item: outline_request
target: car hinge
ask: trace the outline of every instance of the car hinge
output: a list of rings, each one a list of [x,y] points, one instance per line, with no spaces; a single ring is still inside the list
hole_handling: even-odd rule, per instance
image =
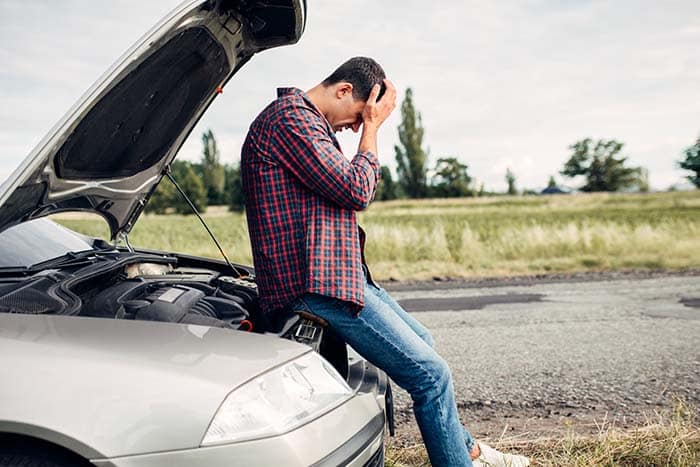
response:
[[[126,247],[129,252],[133,253],[135,251],[134,250],[129,241],[128,237],[128,233],[122,231],[117,234],[117,235],[114,241],[114,248],[117,249],[120,242],[122,242]]]

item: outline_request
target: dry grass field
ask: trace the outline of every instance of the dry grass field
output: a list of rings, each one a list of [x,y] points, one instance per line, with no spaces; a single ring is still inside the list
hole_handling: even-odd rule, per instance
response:
[[[434,277],[471,277],[634,269],[654,269],[677,270],[700,267],[700,190],[689,192],[638,194],[586,194],[547,196],[414,200],[374,202],[368,210],[359,214],[360,223],[368,233],[367,258],[374,275],[379,279],[428,279]],[[180,251],[218,258],[218,252],[194,216],[164,215],[143,215],[130,236],[131,244],[156,249]],[[244,215],[214,207],[204,215],[233,262],[249,264],[252,260]],[[105,238],[107,234],[106,224],[100,220],[71,215],[56,216],[59,222],[78,231]]]
[[[657,413],[656,418],[650,418],[646,424],[633,430],[622,430],[601,420],[598,434],[593,436],[583,436],[572,432],[560,439],[528,439],[521,436],[517,439],[501,438],[490,442],[493,446],[506,452],[517,452],[528,456],[533,466],[590,467],[650,467],[655,466],[694,467],[700,465],[700,428],[697,422],[697,408],[678,400],[672,409]],[[386,467],[430,467],[423,444],[397,447],[390,444],[387,453]]]

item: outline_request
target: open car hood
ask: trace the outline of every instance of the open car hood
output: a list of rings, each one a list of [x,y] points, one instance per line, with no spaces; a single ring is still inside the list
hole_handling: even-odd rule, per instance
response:
[[[181,146],[218,91],[252,55],[267,48],[295,43],[303,32],[305,20],[305,0],[208,0],[190,0],[179,6],[141,39],[99,79],[37,146],[0,188],[0,231],[23,221],[62,211],[86,211],[101,214],[109,224],[112,239],[129,232]]]

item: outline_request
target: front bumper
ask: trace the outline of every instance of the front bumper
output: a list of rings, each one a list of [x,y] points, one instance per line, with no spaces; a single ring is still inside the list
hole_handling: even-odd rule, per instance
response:
[[[214,446],[102,459],[91,459],[94,465],[100,467],[120,467],[223,466],[239,465],[249,467],[278,465],[327,467],[341,465],[353,467],[372,467],[384,465],[383,443],[385,422],[385,413],[391,411],[391,400],[387,405],[386,392],[389,384],[386,375],[364,360],[351,358],[348,381],[356,393],[351,399],[328,413],[288,433],[275,437]]]

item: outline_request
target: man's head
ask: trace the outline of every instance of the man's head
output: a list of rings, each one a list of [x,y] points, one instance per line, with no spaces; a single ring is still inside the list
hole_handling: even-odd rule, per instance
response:
[[[348,83],[352,85],[352,94],[355,100],[366,102],[374,85],[379,84],[383,86],[383,81],[386,77],[385,73],[381,66],[374,60],[368,57],[355,57],[348,60],[337,68],[334,72],[321,83],[327,87],[343,82]],[[384,89],[381,89],[378,101],[383,94]]]
[[[373,59],[366,57],[354,57],[342,64],[318,86],[314,90],[324,91],[318,93],[314,102],[322,111],[333,127],[336,132],[350,127],[356,133],[362,124],[362,113],[373,86],[377,84],[381,85],[378,101],[384,93],[385,89],[384,80],[386,76],[381,66]]]

